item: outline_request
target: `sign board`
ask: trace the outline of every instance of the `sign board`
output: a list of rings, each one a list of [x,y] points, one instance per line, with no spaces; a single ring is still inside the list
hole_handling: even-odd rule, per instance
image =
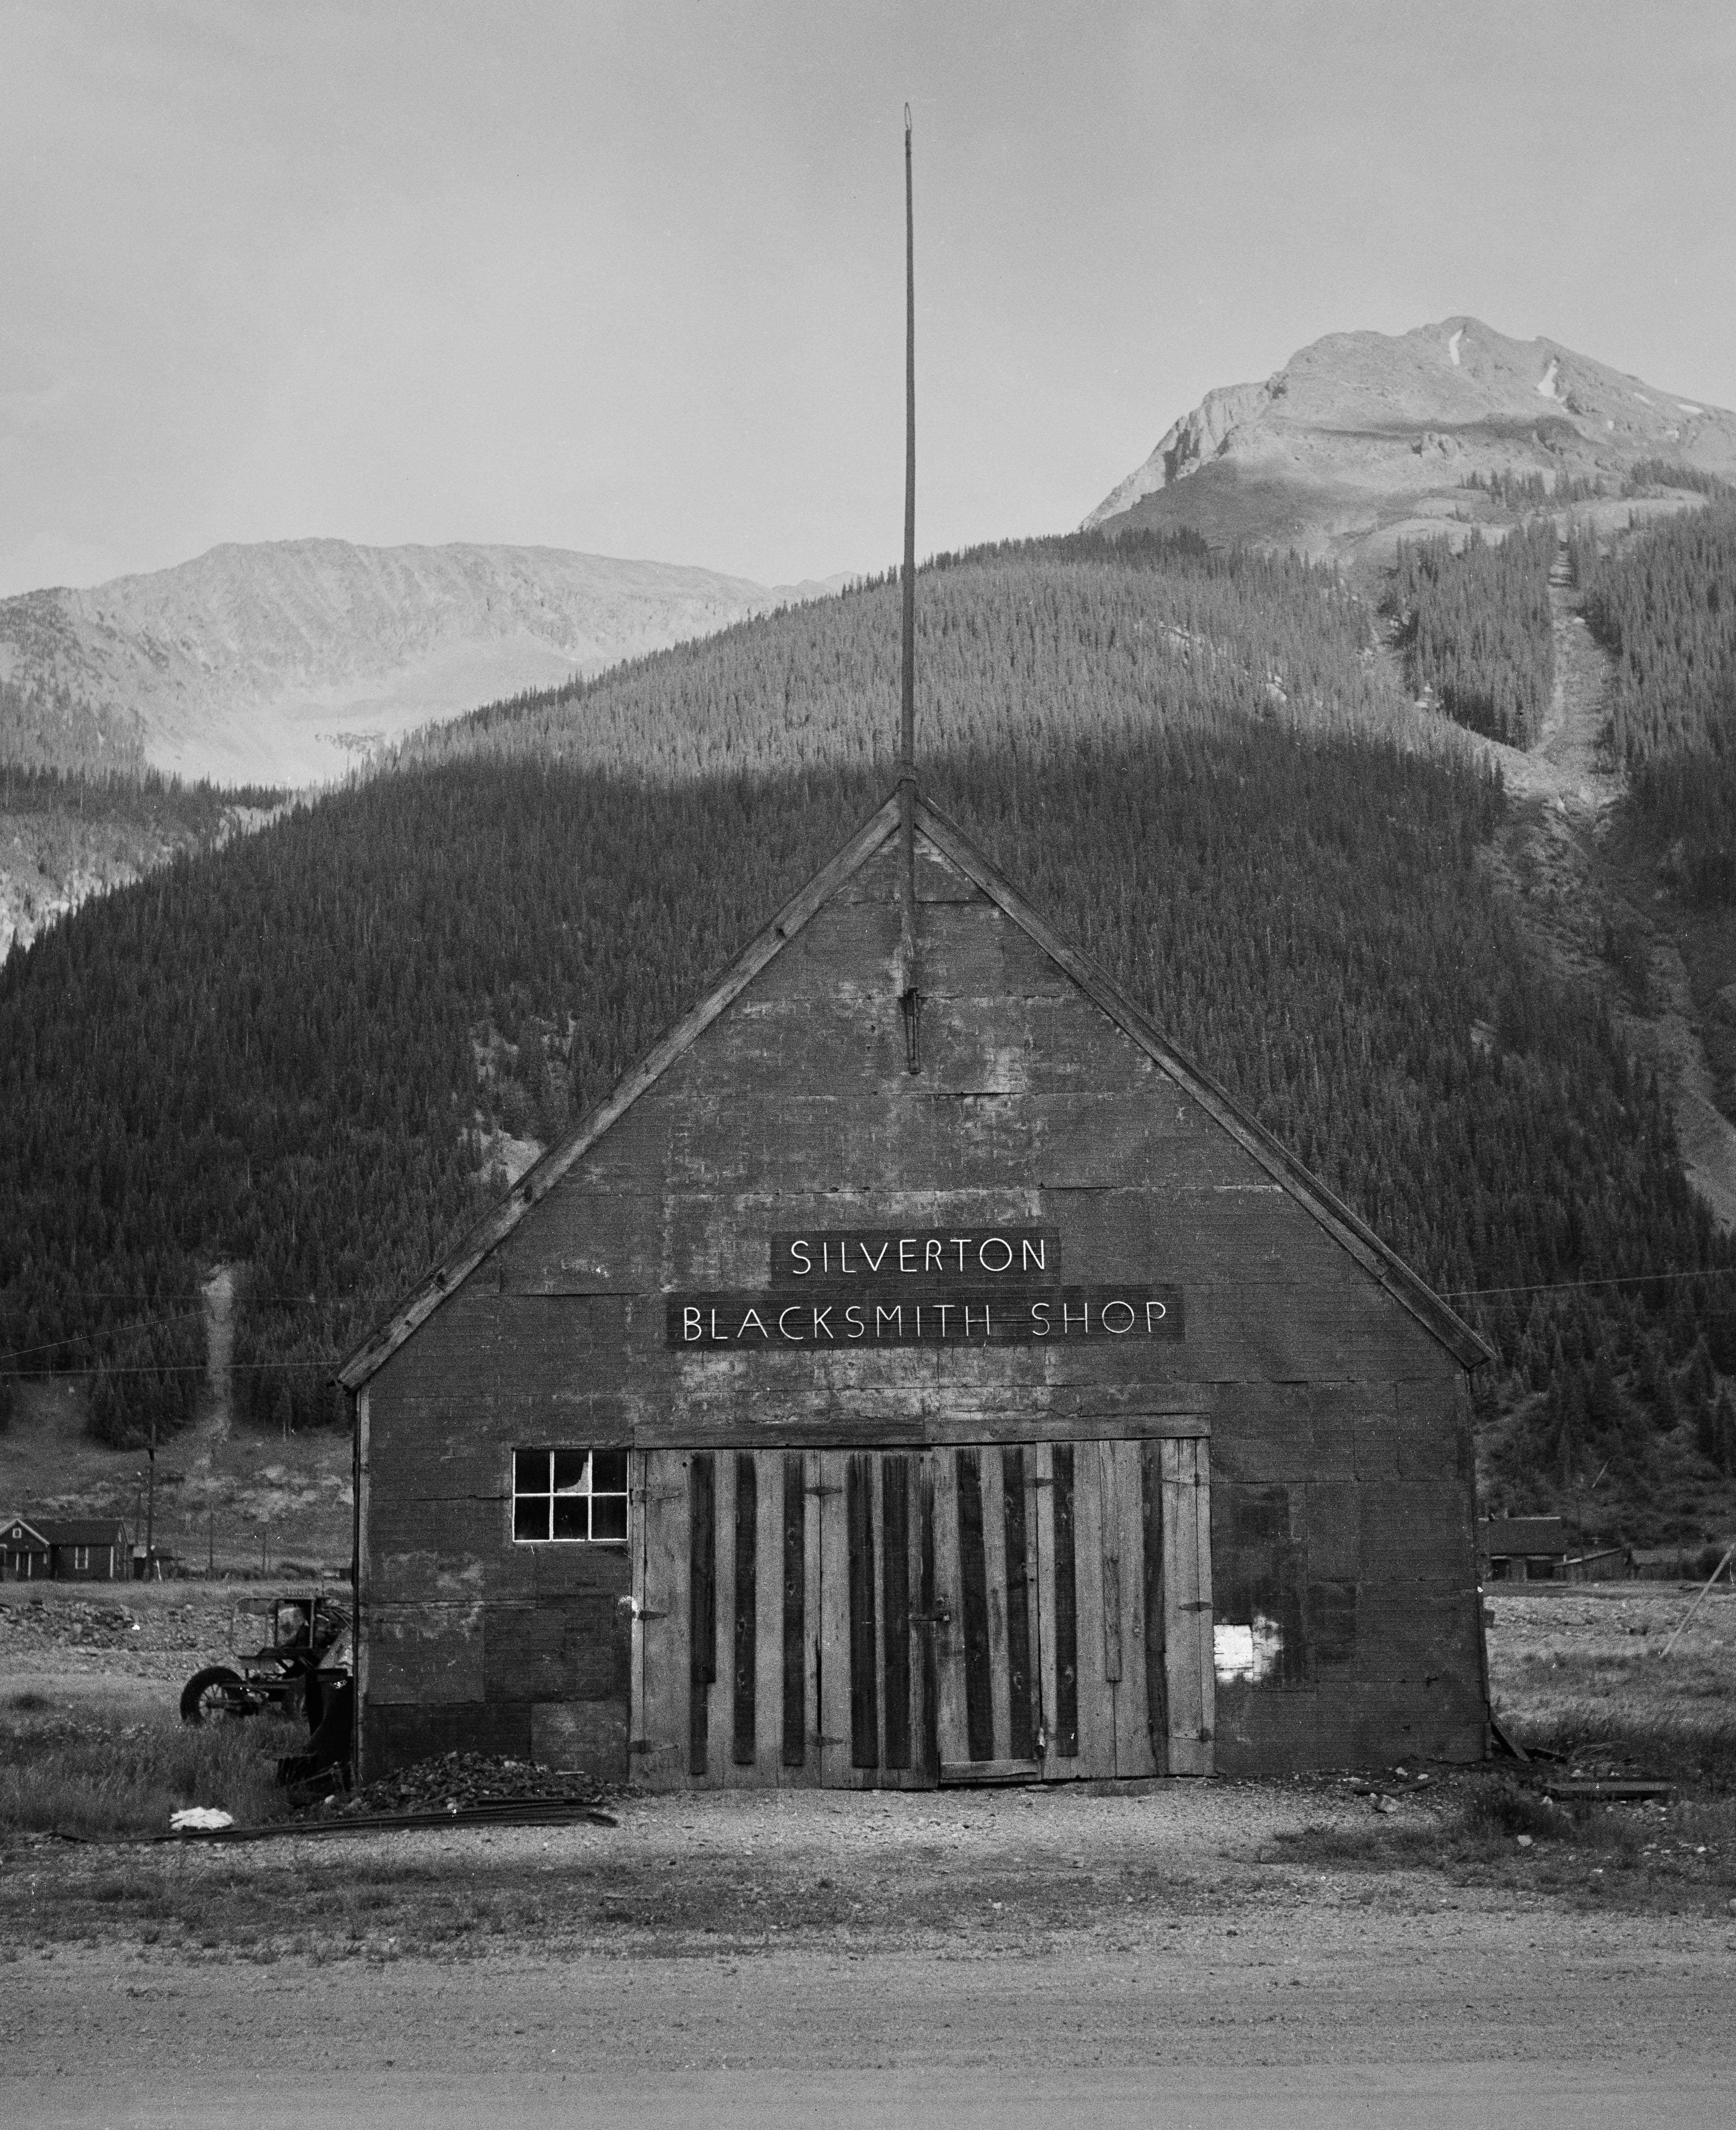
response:
[[[771,1241],[770,1286],[761,1290],[671,1293],[665,1297],[665,1343],[672,1350],[1030,1344],[1181,1339],[1185,1335],[1183,1297],[1178,1286],[1134,1282],[1081,1285],[1061,1282],[1060,1236],[1053,1228],[832,1230],[774,1235]]]

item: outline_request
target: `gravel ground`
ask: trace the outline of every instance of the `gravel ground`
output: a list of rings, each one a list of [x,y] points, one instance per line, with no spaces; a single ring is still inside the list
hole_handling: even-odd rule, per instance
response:
[[[10,1690],[51,1679],[69,1683],[95,1679],[158,1680],[179,1686],[203,1665],[230,1661],[231,1621],[237,1601],[256,1606],[272,1593],[273,1584],[184,1583],[0,1584],[0,1699]]]

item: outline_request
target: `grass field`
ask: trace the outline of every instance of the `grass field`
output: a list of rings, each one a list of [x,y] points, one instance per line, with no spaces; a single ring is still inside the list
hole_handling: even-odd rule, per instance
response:
[[[1494,1621],[1489,1637],[1491,1692],[1496,1714],[1524,1746],[1615,1761],[1722,1794],[1736,1792],[1736,1591],[1720,1581],[1666,1659],[1660,1651],[1688,1611],[1694,1593],[1681,1586],[1635,1583],[1498,1588],[1490,1594]]]

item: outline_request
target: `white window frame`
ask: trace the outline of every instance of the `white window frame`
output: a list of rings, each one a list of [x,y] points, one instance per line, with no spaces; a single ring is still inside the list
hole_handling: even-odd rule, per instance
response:
[[[627,1541],[628,1452],[623,1448],[537,1445],[514,1448],[511,1453],[510,1531],[514,1545],[625,1545]],[[598,1504],[619,1502],[619,1512],[606,1511],[607,1521],[620,1526],[598,1533]],[[566,1511],[560,1520],[570,1526],[582,1522],[583,1529],[555,1530],[557,1503]],[[613,1479],[618,1471],[619,1484],[596,1485],[598,1477]],[[599,1459],[608,1459],[608,1469],[599,1473]],[[532,1505],[545,1505],[540,1519]]]
[[[90,1549],[87,1546],[75,1545],[74,1549],[74,1568],[75,1572],[88,1571]]]

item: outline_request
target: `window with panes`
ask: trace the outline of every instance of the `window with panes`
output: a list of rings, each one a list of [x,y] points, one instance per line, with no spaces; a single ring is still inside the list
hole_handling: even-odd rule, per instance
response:
[[[627,1450],[538,1447],[513,1450],[513,1539],[518,1542],[599,1543],[624,1541],[627,1535]]]

